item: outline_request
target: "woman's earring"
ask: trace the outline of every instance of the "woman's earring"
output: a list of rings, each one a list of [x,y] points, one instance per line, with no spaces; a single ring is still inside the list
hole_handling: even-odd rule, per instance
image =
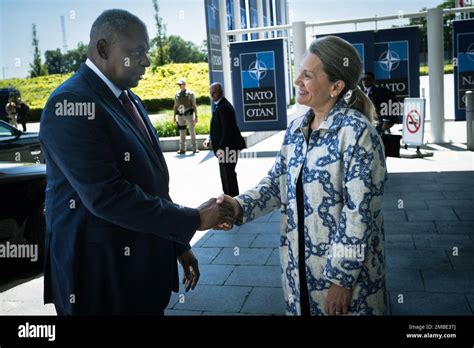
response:
[[[330,97],[333,98],[335,96],[332,94],[330,94]]]

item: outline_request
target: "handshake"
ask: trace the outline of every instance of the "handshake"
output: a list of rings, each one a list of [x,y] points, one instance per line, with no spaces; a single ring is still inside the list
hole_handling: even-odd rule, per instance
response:
[[[200,218],[200,224],[198,230],[217,229],[228,230],[232,228],[235,222],[241,219],[243,212],[241,206],[235,199],[227,195],[223,194],[216,198],[212,198],[198,207]]]

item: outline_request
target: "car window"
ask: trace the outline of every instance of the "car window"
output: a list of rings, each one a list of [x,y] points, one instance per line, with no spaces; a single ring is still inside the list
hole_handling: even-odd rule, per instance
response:
[[[0,137],[8,137],[13,135],[12,131],[8,128],[4,126],[1,123],[0,125]]]

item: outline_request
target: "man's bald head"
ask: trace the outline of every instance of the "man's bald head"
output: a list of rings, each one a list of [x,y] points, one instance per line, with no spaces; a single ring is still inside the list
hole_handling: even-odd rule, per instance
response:
[[[211,97],[212,100],[215,101],[219,100],[223,95],[223,87],[221,83],[217,82],[211,84],[209,89]]]

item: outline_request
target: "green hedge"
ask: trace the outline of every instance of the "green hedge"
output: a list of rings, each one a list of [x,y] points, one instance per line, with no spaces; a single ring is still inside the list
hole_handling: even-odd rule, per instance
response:
[[[210,101],[208,89],[209,84],[207,63],[190,63],[188,64],[169,64],[158,68],[154,71],[149,68],[138,86],[132,90],[139,95],[149,113],[158,113],[164,110],[172,108],[174,103],[174,95],[179,88],[176,83],[178,78],[185,78],[188,83],[188,88],[194,91],[198,105],[209,105]],[[30,107],[29,122],[39,122],[42,111],[47,100],[51,93],[63,82],[73,74],[60,75],[56,74],[32,78],[23,78],[3,80],[0,81],[0,88],[13,87],[19,90],[23,99]],[[170,129],[175,126],[172,123],[163,129],[163,134],[171,133]]]
[[[451,64],[445,64],[444,67],[444,74],[452,74],[453,72],[453,65]],[[427,76],[428,74],[428,66],[420,66],[420,76]]]

